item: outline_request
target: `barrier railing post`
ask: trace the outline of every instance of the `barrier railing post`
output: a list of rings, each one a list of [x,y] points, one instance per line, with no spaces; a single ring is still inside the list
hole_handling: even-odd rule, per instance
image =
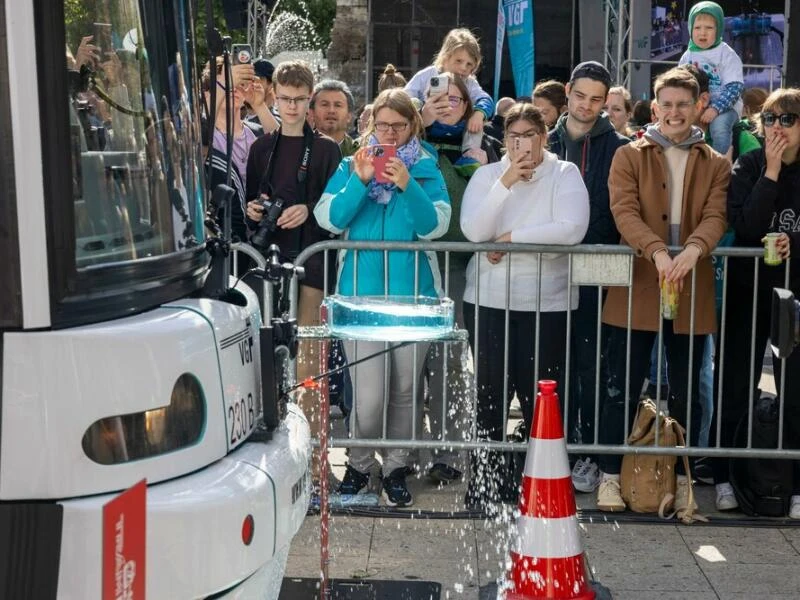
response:
[[[328,448],[329,426],[329,386],[327,377],[323,377],[319,382],[320,392],[319,396],[320,400],[320,482],[320,571],[321,575],[320,590],[320,600],[330,600],[331,594],[329,576],[329,516],[330,512],[329,499],[329,465]],[[329,342],[328,338],[321,338],[320,343],[320,365],[326,365],[328,360]]]

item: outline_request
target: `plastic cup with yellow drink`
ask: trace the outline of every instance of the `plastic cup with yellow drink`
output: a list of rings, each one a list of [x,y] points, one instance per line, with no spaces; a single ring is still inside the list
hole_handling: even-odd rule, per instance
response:
[[[667,320],[672,320],[676,319],[678,315],[679,295],[678,284],[675,282],[671,282],[664,279],[661,284],[661,313],[663,318]]]
[[[764,264],[772,266],[776,266],[782,264],[782,259],[778,251],[777,245],[777,241],[781,234],[776,232],[766,233],[764,238],[761,240],[764,245]]]

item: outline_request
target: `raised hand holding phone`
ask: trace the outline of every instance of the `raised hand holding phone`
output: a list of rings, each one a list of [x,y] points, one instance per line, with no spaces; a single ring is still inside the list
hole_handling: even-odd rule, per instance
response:
[[[396,154],[396,146],[392,144],[377,144],[367,147],[370,149],[372,157],[372,163],[375,173],[375,178],[378,183],[393,183],[387,176],[386,171],[387,165],[391,159],[395,158]]]
[[[384,173],[388,182],[393,183],[401,192],[405,191],[410,180],[410,175],[404,163],[396,156],[389,159],[385,167]]]
[[[428,98],[433,98],[447,93],[449,90],[450,81],[448,76],[434,75],[430,80],[427,95]]]
[[[354,172],[364,185],[368,184],[375,174],[375,169],[373,163],[373,159],[369,147],[361,147],[353,156],[352,164]]]
[[[533,158],[534,146],[538,147],[540,152],[540,145],[538,142],[538,135],[531,137],[517,137],[510,139],[508,155],[509,159],[509,165],[501,177],[501,181],[506,188],[510,188],[514,184],[521,181],[529,181],[532,176],[536,164]]]

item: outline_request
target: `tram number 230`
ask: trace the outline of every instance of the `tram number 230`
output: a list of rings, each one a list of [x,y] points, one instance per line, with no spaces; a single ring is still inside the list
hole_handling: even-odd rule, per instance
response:
[[[232,446],[247,437],[255,425],[256,421],[256,409],[252,393],[248,393],[246,398],[242,398],[228,406],[228,419],[230,430],[230,444]]]

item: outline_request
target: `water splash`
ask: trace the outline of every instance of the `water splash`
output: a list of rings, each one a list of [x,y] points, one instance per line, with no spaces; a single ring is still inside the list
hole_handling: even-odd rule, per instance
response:
[[[289,52],[317,50],[321,43],[310,20],[303,16],[290,11],[277,12],[281,1],[277,1],[267,21],[264,44],[266,56],[274,56],[282,52]],[[309,11],[302,2],[300,3],[307,15]]]

